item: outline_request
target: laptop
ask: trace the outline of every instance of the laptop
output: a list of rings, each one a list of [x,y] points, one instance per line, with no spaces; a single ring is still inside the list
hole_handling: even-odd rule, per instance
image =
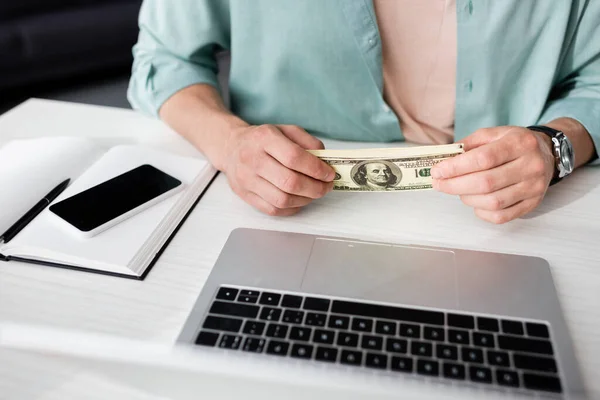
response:
[[[273,364],[282,370],[301,364],[303,369],[325,377],[344,375],[351,382],[368,382],[374,386],[381,382],[416,380],[428,385],[458,386],[488,393],[541,398],[587,398],[570,336],[560,306],[548,263],[543,258],[438,247],[369,242],[337,237],[238,228],[231,233],[179,336],[178,343],[210,349],[211,355],[243,354],[244,358]]]

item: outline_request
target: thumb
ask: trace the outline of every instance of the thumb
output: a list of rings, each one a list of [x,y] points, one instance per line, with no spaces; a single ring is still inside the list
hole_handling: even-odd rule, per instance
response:
[[[324,144],[320,140],[315,137],[311,135],[303,129],[297,126],[293,125],[276,125],[277,128],[289,139],[301,147],[306,150],[319,150],[324,149]]]

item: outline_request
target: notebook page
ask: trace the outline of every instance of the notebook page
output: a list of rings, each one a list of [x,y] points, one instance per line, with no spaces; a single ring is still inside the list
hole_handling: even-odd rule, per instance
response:
[[[56,186],[68,178],[74,180],[95,160],[107,149],[98,146],[88,139],[68,137],[53,137],[49,138],[25,139],[12,141],[0,148],[0,235],[5,231]]]
[[[73,264],[70,260],[77,258],[117,266],[123,273],[127,273],[129,264],[139,250],[167,216],[172,212],[179,199],[187,192],[187,188],[204,168],[208,168],[209,164],[205,160],[179,156],[142,146],[125,145],[115,147],[107,152],[61,195],[54,202],[59,201],[143,164],[150,164],[182,181],[185,186],[184,190],[160,202],[95,236],[90,238],[81,237],[75,230],[46,209],[12,241],[8,244],[6,252],[12,255],[35,256],[54,259],[58,262]],[[95,268],[91,263],[82,267]],[[27,254],[22,254],[24,248]]]

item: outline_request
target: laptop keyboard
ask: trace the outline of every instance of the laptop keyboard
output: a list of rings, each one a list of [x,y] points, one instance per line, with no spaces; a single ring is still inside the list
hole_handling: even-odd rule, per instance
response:
[[[229,287],[222,287],[217,291],[195,344],[226,349],[346,365],[371,369],[413,374],[508,388],[560,393],[562,389],[548,324],[537,321],[526,321],[421,309],[410,307],[400,307],[276,292]]]

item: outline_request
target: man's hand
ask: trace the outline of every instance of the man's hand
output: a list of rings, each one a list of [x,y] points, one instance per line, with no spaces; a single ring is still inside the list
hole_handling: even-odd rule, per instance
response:
[[[532,131],[521,127],[506,126],[494,128],[480,129],[461,141],[465,146],[465,153],[439,163],[431,169],[434,189],[450,194],[459,195],[463,203],[474,208],[476,216],[493,223],[500,224],[517,218],[529,212],[538,206],[544,197],[555,169],[555,164],[550,138],[542,133]]]
[[[304,150],[311,149],[324,149],[323,143],[299,127],[290,125],[262,125],[241,127],[232,131],[226,144],[222,160],[219,164],[226,175],[234,192],[251,205],[265,213],[275,216],[293,215],[314,199],[322,197],[332,189],[335,171],[320,159]]]

